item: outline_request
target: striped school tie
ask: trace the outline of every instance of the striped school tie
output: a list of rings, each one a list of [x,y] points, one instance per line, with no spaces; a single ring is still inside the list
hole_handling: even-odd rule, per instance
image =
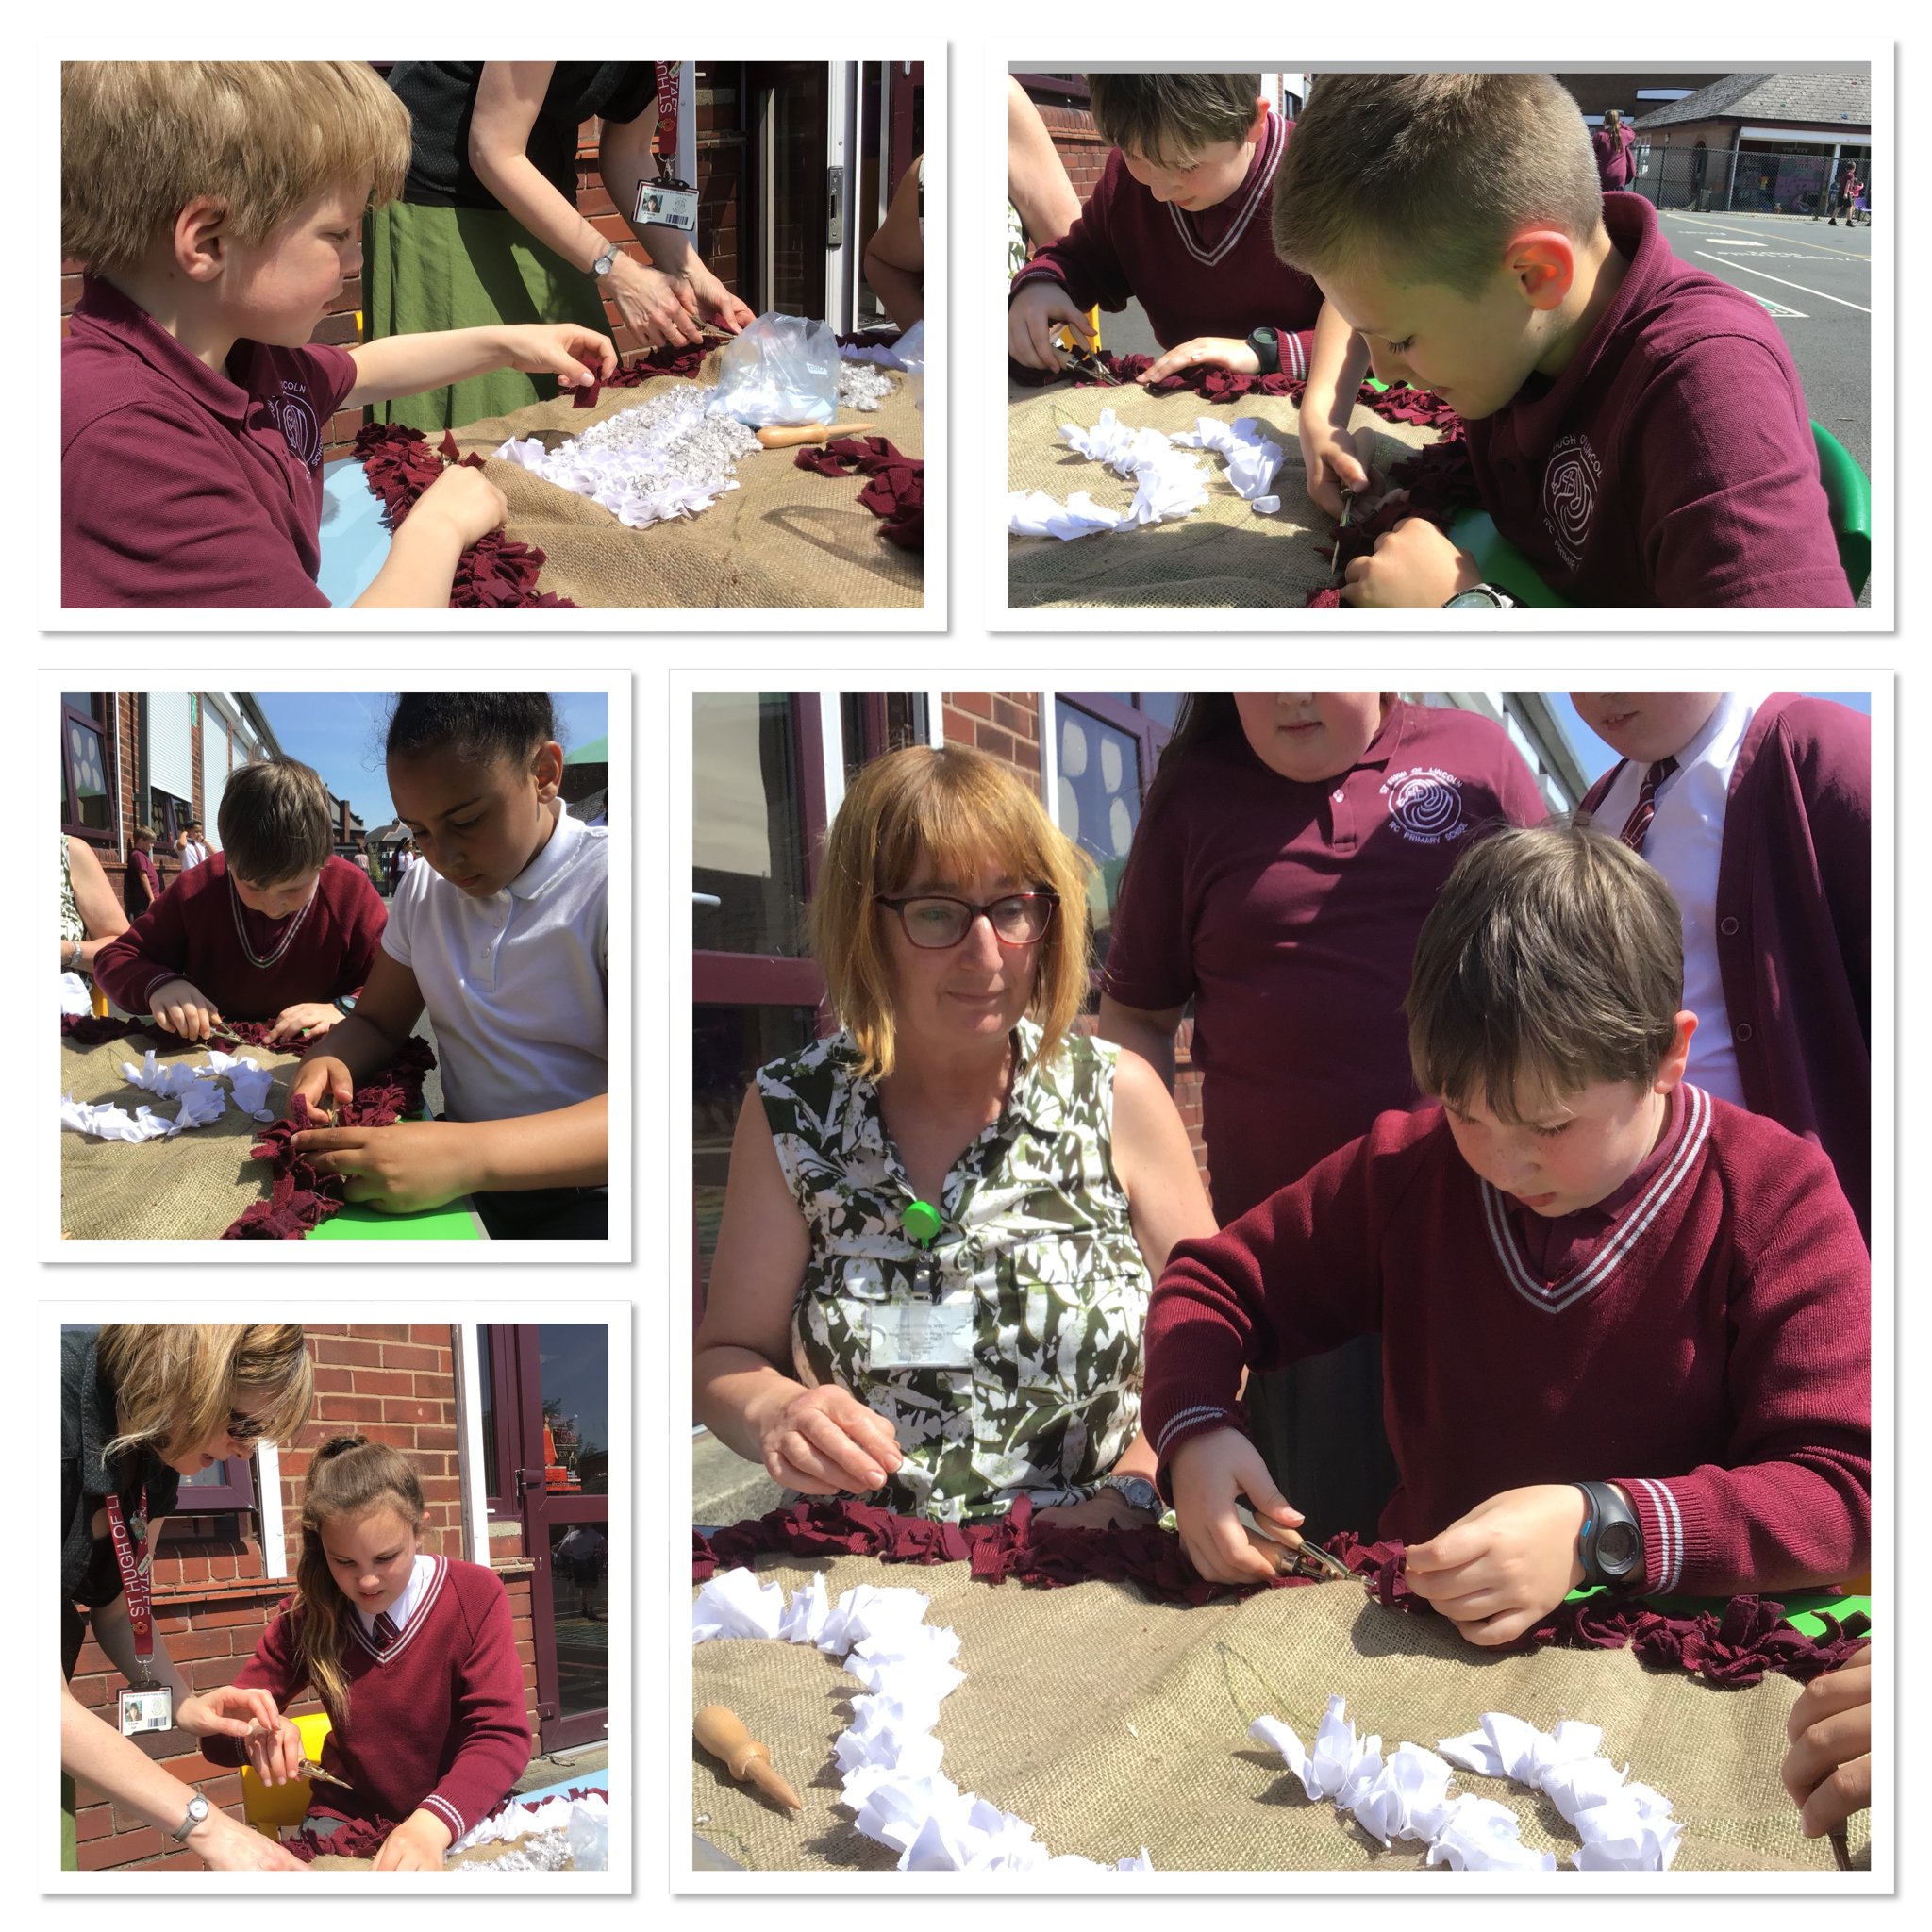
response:
[[[374,1621],[374,1632],[379,1651],[385,1655],[397,1641],[401,1633],[385,1612],[378,1612]]]
[[[1656,793],[1663,782],[1679,768],[1675,757],[1665,757],[1649,767],[1641,785],[1636,803],[1619,836],[1621,841],[1636,852],[1641,853],[1656,812]]]

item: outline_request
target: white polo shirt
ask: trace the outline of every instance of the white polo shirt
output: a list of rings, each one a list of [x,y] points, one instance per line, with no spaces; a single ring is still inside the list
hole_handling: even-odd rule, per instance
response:
[[[608,1091],[608,830],[585,826],[552,801],[555,830],[534,859],[508,888],[483,899],[464,894],[427,864],[412,866],[398,884],[382,939],[384,951],[414,974],[431,1021],[448,1118],[463,1122],[515,1118],[559,1108]]]

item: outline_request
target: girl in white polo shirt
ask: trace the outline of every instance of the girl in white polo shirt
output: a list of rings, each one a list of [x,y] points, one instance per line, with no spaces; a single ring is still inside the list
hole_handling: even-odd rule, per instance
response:
[[[356,1009],[303,1064],[292,1092],[331,1112],[391,1057],[426,1008],[435,1035],[446,1114],[436,1122],[308,1129],[291,1141],[322,1170],[348,1176],[347,1198],[404,1212],[471,1195],[492,1238],[606,1238],[608,1162],[608,833],[570,818],[558,798],[564,761],[545,693],[404,693],[388,728],[387,771],[392,802],[423,858],[399,882],[379,952]]]

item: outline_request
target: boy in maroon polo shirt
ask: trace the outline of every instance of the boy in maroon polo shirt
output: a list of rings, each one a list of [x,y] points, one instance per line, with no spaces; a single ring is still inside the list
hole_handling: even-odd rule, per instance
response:
[[[1509,1642],[1582,1582],[1703,1596],[1833,1584],[1868,1567],[1870,1537],[1870,1259],[1824,1153],[1770,1121],[1713,1099],[1683,1079],[1695,1017],[1683,1009],[1681,915],[1663,879],[1617,839],[1570,825],[1497,831],[1466,853],[1423,928],[1407,1006],[1416,1078],[1441,1105],[1381,1118],[1368,1133],[1214,1237],[1177,1243],[1149,1307],[1142,1421],[1195,1568],[1220,1581],[1265,1577],[1276,1564],[1239,1525],[1237,1496],[1281,1527],[1300,1521],[1239,1425],[1240,1376],[1375,1330],[1383,1336],[1386,1419],[1401,1478],[1380,1529],[1407,1542],[1407,1582],[1477,1643]]]
[[[332,413],[508,366],[554,373],[568,387],[615,372],[615,351],[604,336],[566,324],[453,330],[378,340],[346,350],[308,341],[346,279],[359,272],[362,210],[397,193],[409,164],[408,114],[373,69],[359,62],[65,62],[62,71],[62,247],[89,270],[62,347],[62,604],[71,607],[317,607],[327,601],[317,586],[324,430]],[[504,497],[477,470],[452,466],[419,497],[360,607],[446,607],[461,551],[504,521]]]
[[[1194,364],[1304,376],[1322,297],[1311,278],[1277,259],[1267,233],[1267,203],[1291,129],[1259,93],[1259,74],[1097,74],[1087,76],[1095,125],[1114,148],[1080,218],[1062,239],[1044,247],[1014,277],[1009,307],[1009,355],[1020,364],[1052,371],[1063,366],[1053,338],[1063,325],[1086,341],[1085,309],[1140,302],[1164,352],[1139,379],[1143,385]]]
[[[1276,177],[1273,239],[1283,258],[1313,275],[1344,331],[1323,330],[1301,412],[1302,442],[1313,495],[1334,512],[1336,488],[1367,489],[1371,481],[1344,427],[1364,371],[1432,390],[1464,418],[1483,508],[1554,591],[1575,605],[1827,608],[1853,602],[1838,556],[1802,387],[1778,328],[1752,297],[1674,257],[1642,197],[1603,192],[1576,102],[1548,75],[1323,75]],[[1432,523],[1412,517],[1348,566],[1345,603],[1406,607],[1508,602]]]
[[[273,1041],[321,1036],[341,1018],[341,1002],[360,990],[375,956],[387,912],[361,868],[334,855],[328,794],[319,776],[303,763],[278,758],[248,765],[228,776],[217,819],[223,850],[191,870],[97,957],[95,981],[128,1014],[148,1013],[157,1024],[190,1041],[206,1040],[224,1021],[271,1021]]]
[[[125,875],[125,905],[130,918],[138,917],[155,904],[161,895],[162,883],[152,855],[157,836],[153,827],[143,824],[134,830]]]

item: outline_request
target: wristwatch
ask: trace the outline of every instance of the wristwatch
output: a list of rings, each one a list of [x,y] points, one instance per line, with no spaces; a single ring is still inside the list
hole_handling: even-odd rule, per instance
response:
[[[1116,1491],[1130,1507],[1158,1518],[1165,1509],[1153,1480],[1141,1474],[1111,1474],[1100,1480],[1095,1490],[1109,1489]]]
[[[1482,583],[1471,589],[1457,593],[1445,602],[1443,608],[1518,608],[1518,600],[1503,590],[1488,583]]]
[[[601,278],[608,275],[619,254],[616,244],[608,244],[604,251],[591,265],[588,273],[594,277]]]
[[[1272,326],[1262,325],[1251,330],[1247,338],[1248,345],[1257,354],[1260,373],[1267,375],[1280,372],[1278,332]]]
[[[1578,1535],[1577,1549],[1587,1586],[1604,1586],[1616,1591],[1642,1578],[1644,1555],[1641,1525],[1620,1491],[1613,1484],[1588,1481],[1575,1484],[1586,1498],[1586,1515]]]
[[[207,1820],[211,1808],[208,1798],[198,1792],[188,1800],[183,1823],[170,1833],[170,1837],[176,1844],[185,1842],[194,1828]]]

